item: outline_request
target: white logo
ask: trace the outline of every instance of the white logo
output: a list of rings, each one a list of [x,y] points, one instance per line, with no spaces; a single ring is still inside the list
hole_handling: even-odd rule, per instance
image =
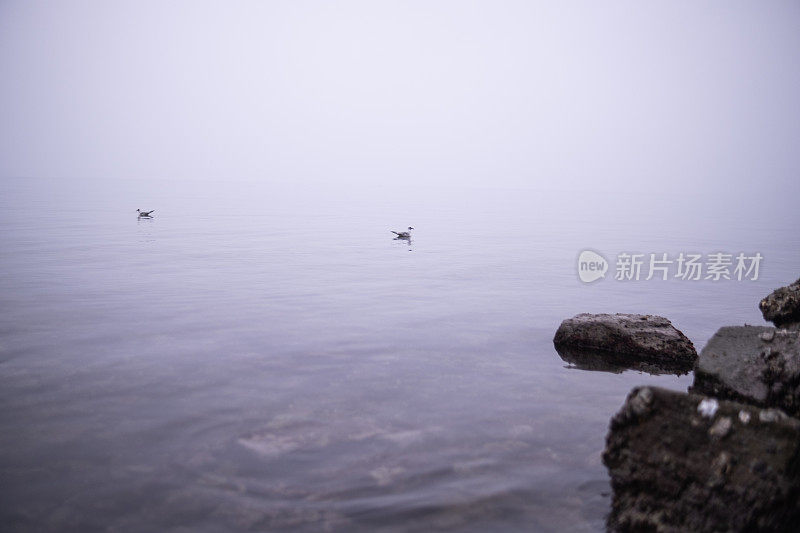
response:
[[[584,250],[579,254],[578,261],[578,274],[581,281],[585,283],[589,283],[605,277],[607,271],[609,266],[607,261],[602,255],[590,250]]]
[[[617,254],[613,277],[616,281],[663,280],[677,279],[694,281],[747,280],[755,281],[759,279],[761,264],[764,256],[758,252],[749,255],[744,252],[734,253],[716,252],[704,255],[700,253],[681,252],[677,255],[666,253],[648,253],[621,252]],[[610,265],[603,255],[591,250],[585,250],[579,253],[577,268],[580,280],[585,283],[590,283],[604,277]]]

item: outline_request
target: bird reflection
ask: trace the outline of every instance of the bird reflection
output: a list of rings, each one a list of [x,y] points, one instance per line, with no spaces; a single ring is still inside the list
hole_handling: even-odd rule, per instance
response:
[[[400,243],[404,243],[408,245],[408,251],[412,251],[412,240],[410,236],[398,236],[394,238],[393,237],[393,241],[400,241]]]

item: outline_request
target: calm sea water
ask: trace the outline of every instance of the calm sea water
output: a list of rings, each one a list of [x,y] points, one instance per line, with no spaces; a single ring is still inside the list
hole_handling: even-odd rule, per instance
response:
[[[561,320],[580,312],[640,312],[666,315],[701,348],[720,325],[763,322],[755,305],[764,294],[799,277],[800,247],[797,212],[790,198],[723,200],[715,196],[469,189],[360,190],[283,188],[244,183],[3,179],[0,183],[1,260],[0,293],[0,521],[5,531],[601,531],[610,501],[609,481],[600,457],[609,420],[633,386],[646,383],[684,390],[693,378],[571,369],[555,352],[550,341]],[[602,281],[584,286],[576,276],[575,259],[584,247],[600,251],[612,260],[618,252],[760,252],[765,257],[758,282]],[[389,229],[416,227],[412,243],[393,240]],[[135,209],[156,209],[153,220],[137,220]]]

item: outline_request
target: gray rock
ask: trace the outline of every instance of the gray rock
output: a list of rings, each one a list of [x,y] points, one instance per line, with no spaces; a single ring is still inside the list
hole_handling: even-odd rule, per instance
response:
[[[651,387],[633,389],[622,409],[612,418],[603,458],[611,476],[613,491],[612,510],[607,524],[610,531],[795,531],[800,519],[800,473],[797,468],[800,451],[800,421],[789,417],[776,417],[768,422],[762,421],[759,408],[728,401],[717,401],[715,409],[709,409],[710,399],[701,396]]]
[[[709,430],[709,435],[713,437],[721,439],[728,435],[732,427],[732,419],[729,417],[720,417]]]
[[[690,391],[748,403],[763,407],[779,408],[794,416],[800,416],[800,331],[753,326],[732,326],[719,329],[701,352],[695,369],[694,382]]]
[[[598,353],[605,353],[607,366],[614,368],[624,367],[633,368],[642,363],[655,363],[667,371],[677,373],[691,370],[697,358],[697,354],[690,340],[672,325],[668,318],[652,315],[624,314],[581,314],[563,321],[555,334],[554,344],[561,357],[570,362],[579,361],[581,366],[591,368],[586,359],[593,358],[600,360],[599,366],[603,366],[603,356]],[[586,350],[587,356],[580,359],[579,355],[582,350]]]
[[[765,320],[773,322],[777,327],[785,327],[793,329],[800,329],[800,278],[797,281],[787,286],[777,289],[759,302],[759,307]]]

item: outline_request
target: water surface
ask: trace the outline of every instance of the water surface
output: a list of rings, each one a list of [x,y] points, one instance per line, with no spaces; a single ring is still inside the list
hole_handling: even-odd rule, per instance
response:
[[[720,325],[762,322],[756,302],[774,288],[797,279],[800,254],[799,219],[787,198],[762,206],[755,201],[641,193],[508,189],[352,190],[261,187],[258,183],[133,180],[119,182],[4,179],[0,181],[0,260],[0,521],[8,531],[581,531],[601,531],[611,498],[608,478],[600,457],[609,420],[633,386],[647,383],[685,391],[692,377],[582,371],[568,366],[556,353],[550,340],[561,320],[580,312],[642,312],[666,315],[700,348]],[[613,257],[620,252],[761,252],[765,257],[759,281],[729,282],[652,281],[579,283],[574,264],[578,253],[588,247]],[[393,240],[389,229],[416,227],[412,242]],[[135,209],[156,209],[153,220],[137,220]]]

